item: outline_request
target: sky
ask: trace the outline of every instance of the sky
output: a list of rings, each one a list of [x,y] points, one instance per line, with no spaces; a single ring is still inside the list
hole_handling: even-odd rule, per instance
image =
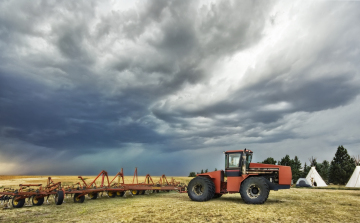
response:
[[[224,151],[247,148],[254,152],[253,162],[260,162],[269,156],[279,160],[287,154],[292,158],[298,156],[303,165],[311,157],[331,161],[339,145],[343,145],[351,156],[360,155],[360,25],[360,1],[164,1],[118,1],[113,0],[95,1],[86,0],[80,1],[0,0],[0,174],[69,175],[95,175],[103,169],[114,175],[123,167],[125,174],[131,175],[137,166],[139,174],[183,176],[192,171],[224,169]]]

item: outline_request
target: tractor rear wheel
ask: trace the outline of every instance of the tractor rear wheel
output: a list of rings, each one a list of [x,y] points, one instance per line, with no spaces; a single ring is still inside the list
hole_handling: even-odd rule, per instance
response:
[[[77,197],[81,194],[79,193],[75,193],[74,196],[74,203],[83,203],[85,199],[85,196]]]
[[[61,190],[57,191],[57,192],[55,196],[55,204],[57,205],[61,205],[63,203],[64,197],[64,192]]]
[[[262,204],[267,200],[269,193],[269,187],[264,178],[260,177],[252,177],[248,178],[241,184],[240,189],[241,198],[243,199],[245,203],[250,204]]]
[[[215,193],[215,186],[213,182],[210,178],[198,176],[191,180],[188,185],[188,196],[189,196],[191,200],[196,201],[201,201],[199,202],[206,201],[212,199]]]

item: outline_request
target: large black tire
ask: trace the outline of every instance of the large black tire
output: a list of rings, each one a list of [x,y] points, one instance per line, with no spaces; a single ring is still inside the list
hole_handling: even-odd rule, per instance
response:
[[[215,186],[213,182],[210,178],[197,176],[189,182],[188,189],[188,196],[189,196],[191,200],[196,201],[201,201],[199,202],[206,201],[212,199],[215,193]]]
[[[80,196],[80,193],[75,193],[74,196],[74,203],[83,203],[85,199],[85,196],[78,197],[79,194]]]
[[[90,199],[97,199],[98,195],[98,193],[96,192],[91,192],[93,193],[89,193],[88,196]]]
[[[216,194],[218,193],[214,194],[213,199],[219,198],[224,194]]]
[[[35,206],[41,206],[42,205],[44,201],[44,197],[38,198],[35,196],[33,196],[32,199],[32,204]]]
[[[55,195],[55,204],[57,205],[61,205],[63,203],[64,197],[64,192],[61,190],[56,192],[58,193]]]
[[[116,196],[121,197],[123,197],[125,193],[124,191],[117,191],[116,194]]]
[[[250,177],[243,181],[240,187],[240,191],[241,197],[244,201],[245,203],[250,204],[262,204],[267,200],[269,193],[269,187],[264,178],[260,177]]]
[[[15,208],[20,208],[24,206],[25,202],[25,198],[16,200],[16,198],[19,196],[14,196],[12,200],[12,206]]]

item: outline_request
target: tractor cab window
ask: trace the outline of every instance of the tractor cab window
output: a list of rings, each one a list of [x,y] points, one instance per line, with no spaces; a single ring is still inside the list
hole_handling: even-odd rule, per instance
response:
[[[228,168],[235,168],[239,167],[239,164],[241,156],[240,155],[242,154],[237,153],[239,154],[229,154],[228,157],[229,157],[228,164]]]
[[[250,153],[246,155],[246,168],[249,169],[249,166],[252,160],[252,154]]]

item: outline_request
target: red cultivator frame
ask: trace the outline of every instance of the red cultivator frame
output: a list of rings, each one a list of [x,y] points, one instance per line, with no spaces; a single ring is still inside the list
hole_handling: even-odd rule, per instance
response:
[[[130,191],[132,195],[143,195],[146,191],[157,192],[163,191],[168,192],[171,190],[175,191],[184,192],[185,190],[185,185],[181,185],[180,182],[177,182],[171,178],[170,184],[167,180],[165,175],[162,175],[159,181],[155,183],[154,182],[149,174],[146,175],[144,182],[138,183],[137,168],[136,167],[132,184],[125,184],[124,180],[123,169],[115,175],[115,176],[110,182],[107,172],[103,170],[98,175],[91,183],[86,183],[83,177],[79,176],[82,182],[79,182],[70,186],[62,187],[60,182],[54,183],[50,176],[48,179],[47,184],[44,188],[41,184],[20,184],[18,189],[4,188],[4,190],[0,192],[0,200],[5,209],[10,207],[10,199],[13,207],[18,208],[22,207],[26,204],[26,206],[33,206],[31,205],[39,206],[43,204],[46,196],[46,203],[49,203],[48,198],[53,194],[56,205],[61,205],[66,197],[71,196],[75,203],[83,203],[87,194],[90,199],[95,199],[104,194],[111,198],[124,196],[126,191]],[[96,185],[96,181],[100,178],[101,180],[100,185]],[[26,198],[29,200],[26,202]]]

